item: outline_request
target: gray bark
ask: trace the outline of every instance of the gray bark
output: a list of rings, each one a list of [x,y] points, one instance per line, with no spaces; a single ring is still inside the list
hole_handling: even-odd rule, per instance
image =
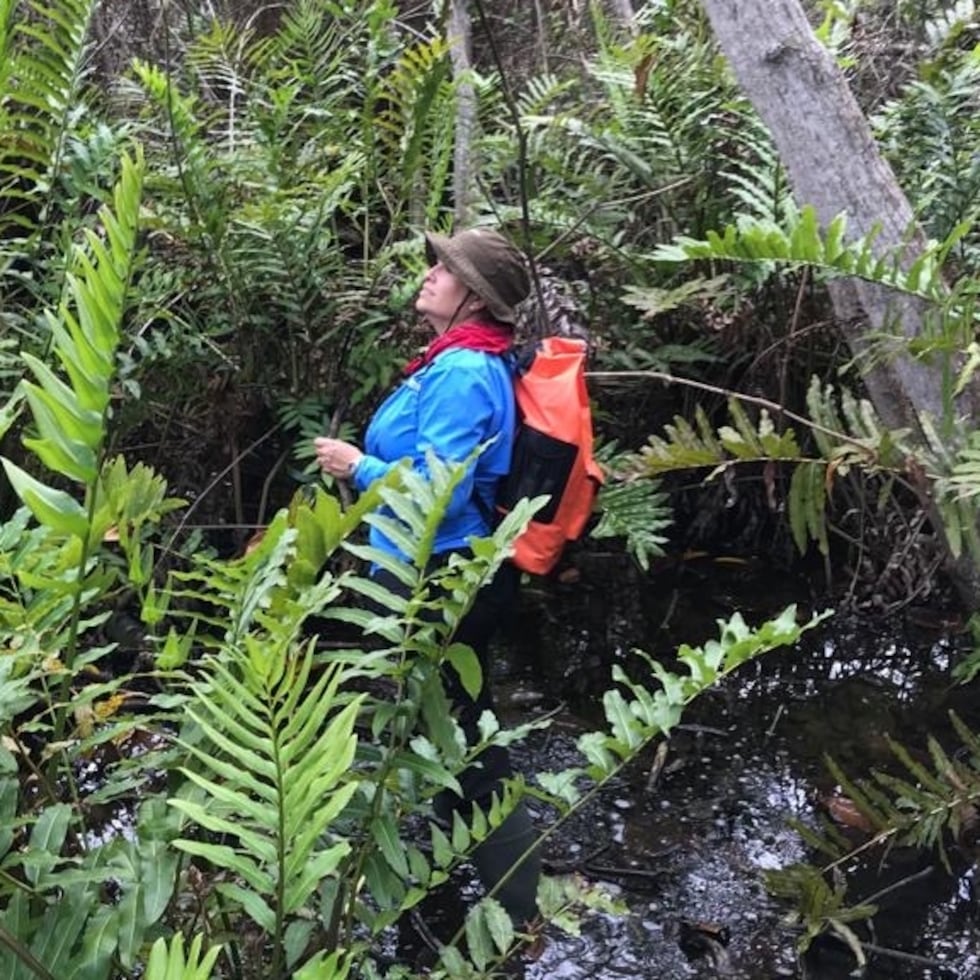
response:
[[[637,30],[637,26],[635,20],[635,13],[632,4],[632,0],[611,0],[611,8],[614,19],[622,26],[624,30],[630,34],[636,34]]]
[[[911,257],[925,242],[908,201],[876,145],[869,126],[834,59],[815,37],[798,0],[701,0],[716,37],[741,86],[769,130],[781,156],[798,202],[813,205],[823,225],[843,210],[847,213],[849,233],[855,238],[880,228],[876,246],[881,252],[906,244]],[[865,385],[878,413],[890,428],[907,428],[926,445],[922,422],[934,422],[941,432],[944,416],[942,367],[913,359],[902,341],[922,332],[924,304],[863,281],[851,280],[836,284],[832,292],[844,337],[857,357],[869,353],[871,334],[889,333],[897,339],[888,358],[875,346],[875,356],[861,360]],[[953,571],[961,594],[973,607],[979,603],[978,574],[974,561],[959,562]],[[968,390],[954,408],[955,422],[974,419],[978,399]],[[936,515],[926,492],[923,503]]]
[[[772,134],[799,202],[812,204],[824,225],[842,210],[847,212],[849,228],[855,238],[880,227],[877,246],[881,252],[907,243],[912,254],[925,243],[910,206],[891,169],[878,150],[864,116],[834,60],[814,35],[798,0],[703,0],[703,5],[740,84]],[[877,363],[865,372],[865,383],[886,424],[920,429],[920,415],[938,422],[944,416],[936,371],[910,357],[898,344],[888,363]],[[906,339],[920,333],[924,309],[919,303],[898,298],[891,291],[858,281],[847,284],[851,297],[839,296],[842,328],[854,352],[865,352],[869,330],[893,329]],[[972,414],[972,403],[960,407],[964,414]],[[863,316],[854,316],[854,301]]]
[[[455,127],[453,190],[455,227],[464,227],[469,223],[472,197],[472,141],[476,115],[476,101],[473,87],[467,78],[472,66],[471,49],[471,25],[466,0],[451,0],[448,34],[453,72],[458,81]]]

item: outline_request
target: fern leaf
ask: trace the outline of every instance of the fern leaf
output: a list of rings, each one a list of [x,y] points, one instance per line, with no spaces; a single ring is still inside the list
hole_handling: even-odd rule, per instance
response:
[[[219,945],[212,946],[202,955],[203,936],[199,934],[195,936],[185,954],[183,933],[178,932],[172,937],[169,948],[162,937],[157,939],[152,946],[146,967],[145,980],[209,980],[215,963],[223,947]]]
[[[125,309],[125,293],[133,263],[143,167],[141,155],[134,159],[122,158],[121,176],[114,193],[115,214],[107,206],[99,212],[107,245],[90,234],[86,250],[76,250],[67,289],[58,314],[46,311],[54,336],[54,353],[66,369],[71,384],[67,384],[36,358],[28,357],[27,363],[33,370],[38,384],[28,384],[25,390],[41,438],[25,440],[51,469],[91,487],[95,483],[97,454],[101,446],[121,322]],[[88,521],[63,520],[72,512],[63,491],[54,492],[33,479],[29,484],[16,475],[16,482],[28,496],[23,498],[40,522],[55,518],[61,530],[84,537],[88,534]],[[9,474],[17,471],[9,461],[4,462]]]
[[[284,651],[250,644],[250,657],[237,656],[243,679],[240,685],[225,667],[214,673],[209,688],[219,689],[231,681],[227,696],[215,697],[200,682],[192,687],[209,718],[197,720],[210,747],[188,746],[194,756],[216,779],[186,769],[188,777],[209,796],[208,808],[187,799],[173,799],[172,804],[200,825],[238,840],[239,855],[234,861],[256,894],[246,900],[240,889],[234,893],[265,928],[270,926],[269,914],[280,920],[298,911],[350,848],[344,840],[319,851],[323,835],[356,791],[356,783],[348,779],[355,743],[353,727],[361,698],[354,698],[324,726],[322,721],[335,702],[341,675],[336,668],[323,677],[312,689],[298,694],[294,689],[308,673],[313,645],[294,655],[299,659],[282,670],[268,658],[281,658]],[[216,861],[220,856],[206,846],[182,839],[177,845]],[[256,732],[248,738],[250,749],[221,730]],[[243,685],[250,693],[246,703],[238,696]],[[283,905],[277,908],[275,895],[284,895]],[[264,739],[257,736],[260,725],[264,730]]]
[[[709,231],[705,239],[677,238],[672,245],[661,246],[652,254],[655,261],[682,262],[705,259],[811,265],[833,275],[852,275],[933,301],[944,301],[947,290],[933,257],[943,247],[935,243],[911,262],[911,274],[902,249],[879,256],[874,250],[875,232],[846,245],[839,238],[839,226],[835,227],[830,248],[820,231],[813,208],[808,206],[779,226],[770,221],[743,216],[733,225],[726,226],[721,233]]]
[[[825,757],[825,763],[828,769],[840,785],[848,798],[852,800],[862,814],[877,828],[887,827],[888,821],[884,811],[874,804],[871,798],[875,796],[874,787],[864,783],[859,786],[847,777],[832,757]]]
[[[53,0],[48,4],[30,0],[18,5],[10,4],[3,12],[3,24],[0,30],[0,88],[4,132],[17,135],[0,145],[0,200],[13,205],[0,208],[0,238],[10,237],[13,226],[29,231],[36,229],[35,220],[44,220],[60,160],[72,127],[71,117],[85,72],[85,41],[97,4],[94,0]],[[22,202],[29,202],[33,207],[24,209]]]
[[[889,747],[899,761],[916,779],[922,787],[933,794],[942,795],[947,791],[947,785],[941,779],[929,772],[927,768],[916,760],[901,743],[889,737],[887,740]],[[937,743],[931,742],[931,749],[934,756],[940,750]],[[940,767],[939,772],[943,772]]]
[[[656,479],[632,482],[609,482],[600,489],[597,505],[601,515],[599,522],[590,532],[590,536],[597,539],[620,536],[625,536],[627,548],[644,570],[648,570],[650,558],[662,556],[667,538],[661,533],[673,523],[672,512],[668,502],[668,495],[662,492]]]
[[[950,711],[949,715],[951,723],[959,739],[969,751],[973,768],[980,770],[980,737],[964,723],[956,712]]]

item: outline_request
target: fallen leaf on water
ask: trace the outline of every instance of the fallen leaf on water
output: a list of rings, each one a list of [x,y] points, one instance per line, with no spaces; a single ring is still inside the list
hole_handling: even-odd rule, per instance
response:
[[[868,818],[849,797],[839,794],[827,794],[822,796],[820,801],[834,821],[843,826],[869,833],[873,832],[874,826]]]

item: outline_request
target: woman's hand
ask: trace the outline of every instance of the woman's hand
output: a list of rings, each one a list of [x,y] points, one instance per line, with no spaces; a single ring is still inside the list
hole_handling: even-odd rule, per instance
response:
[[[354,470],[364,454],[355,446],[344,441],[325,437],[319,437],[314,440],[317,461],[323,471],[337,478],[348,479],[352,477]]]

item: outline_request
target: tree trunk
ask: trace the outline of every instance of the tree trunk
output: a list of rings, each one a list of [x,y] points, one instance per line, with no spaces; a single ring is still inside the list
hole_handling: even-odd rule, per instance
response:
[[[615,22],[619,24],[628,35],[635,35],[637,32],[637,27],[635,19],[635,13],[632,4],[632,0],[612,0],[611,5],[612,14]]]
[[[843,210],[847,213],[849,231],[857,238],[879,228],[876,247],[881,253],[907,244],[911,260],[925,241],[908,201],[876,145],[869,126],[834,59],[814,35],[798,0],[701,0],[716,37],[741,86],[769,130],[781,156],[799,204],[812,204],[823,226]],[[914,360],[903,341],[922,332],[925,304],[858,279],[834,283],[831,292],[845,338],[858,359],[871,350],[871,336],[889,334],[897,338],[890,355],[884,359],[877,344],[873,356],[862,360],[866,388],[881,418],[890,428],[907,428],[925,445],[923,422],[952,435],[955,418],[975,418],[978,401],[974,389],[965,392],[951,417],[943,405],[944,373],[942,364]],[[974,609],[980,604],[980,574],[973,559],[950,564],[960,595]],[[937,523],[935,508],[924,489],[923,502]]]
[[[468,76],[472,66],[471,51],[471,24],[466,0],[451,0],[448,28],[448,37],[454,76],[457,80],[457,104],[455,126],[453,186],[454,222],[457,228],[466,226],[470,219],[472,187],[472,141],[476,112],[476,102],[474,90]]]

